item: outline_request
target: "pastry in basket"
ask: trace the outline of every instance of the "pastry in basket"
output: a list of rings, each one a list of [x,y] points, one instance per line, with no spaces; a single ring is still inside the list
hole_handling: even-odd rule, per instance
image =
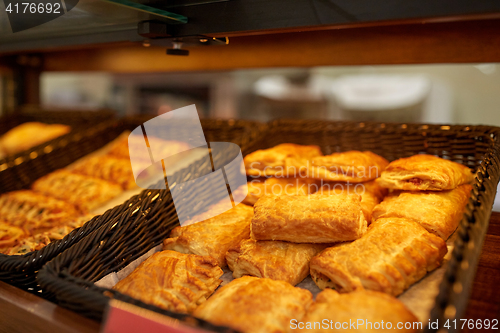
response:
[[[222,281],[219,279],[223,273],[222,269],[217,266],[217,261],[211,257],[179,253],[174,251],[162,251],[154,254],[142,263],[130,274],[115,285],[113,289],[149,304],[171,311],[186,313],[190,313],[199,305],[206,301],[208,297],[212,294]]]
[[[378,180],[380,185],[391,189],[410,190],[431,190],[436,191],[452,189],[461,185],[469,183],[473,180],[473,174],[469,168],[461,164],[434,156],[422,154],[396,160],[391,162]]]
[[[173,229],[169,238],[165,239],[163,243],[164,249],[169,250],[206,256],[207,255],[216,259],[220,267],[224,267],[227,265],[225,256],[228,249],[236,245],[242,240],[250,238],[250,222],[253,215],[253,209],[247,205],[239,204],[233,208],[225,212],[219,208],[224,205],[219,204],[212,206],[212,211],[221,211],[221,214],[215,216],[203,221]]]
[[[68,125],[54,124],[48,124],[36,122],[26,122],[10,130],[2,136],[0,138],[0,150],[6,155],[14,154],[38,145],[56,138],[71,131],[71,129]]]
[[[113,157],[114,156],[96,156],[84,159],[72,168],[71,169],[72,172],[98,178],[118,184],[124,189],[130,189],[136,186],[134,176],[132,170],[131,163],[129,159]]]
[[[302,320],[292,322],[291,328],[299,332],[330,332],[335,329],[335,325],[339,328],[338,324],[345,325],[338,331],[349,332],[377,332],[387,330],[396,330],[399,332],[418,332],[423,326],[412,312],[408,310],[404,304],[397,299],[389,295],[375,291],[361,290],[345,294],[341,294],[331,289],[326,289],[318,294],[314,303],[310,306]]]
[[[62,224],[74,218],[79,214],[73,205],[63,201],[29,190],[21,190],[7,193],[0,195],[0,219],[11,225],[23,228],[28,234],[32,234],[43,231]]]
[[[67,201],[79,208],[82,212],[86,213],[102,205],[106,202],[120,194],[122,190],[120,186],[107,181],[96,178],[69,172],[65,170],[58,170],[39,179],[32,184],[32,189],[38,192],[63,200]]]
[[[351,182],[355,183],[364,182],[378,178],[389,163],[386,159],[369,151],[347,151],[349,152],[334,153],[330,155],[316,157],[312,159],[308,165],[304,165],[297,161],[293,164],[298,168],[305,168],[309,178],[331,181],[336,181]]]
[[[9,255],[20,255],[28,253],[34,251],[40,250],[51,242],[63,239],[67,235],[72,231],[77,228],[81,227],[84,223],[90,220],[93,216],[90,214],[78,217],[72,219],[60,226],[55,227],[47,231],[40,233],[24,238],[19,241],[17,245],[12,247],[5,252]]]
[[[13,226],[3,222],[0,222],[0,253],[6,253],[10,247],[14,246],[20,243],[20,242],[26,235],[25,231],[22,228]]]
[[[237,278],[247,275],[284,281],[296,285],[309,275],[309,263],[312,257],[328,246],[324,244],[301,244],[278,241],[256,241],[252,239],[248,239],[242,241],[236,246],[229,249],[226,255],[226,259],[229,267],[233,273],[233,278]]]
[[[354,240],[362,236],[366,231],[367,223],[361,208],[361,197],[357,194],[341,194],[337,195],[282,196],[265,196],[259,199],[254,207],[254,215],[251,226],[251,234],[253,239],[260,240],[279,240],[300,243],[329,243]]]
[[[194,312],[194,316],[204,319],[214,324],[226,326],[242,332],[262,333],[275,332],[288,332],[291,320],[295,319],[300,320],[313,300],[312,295],[308,290],[294,287],[287,282],[246,276],[234,280],[221,288],[207,301],[198,307]]]
[[[361,196],[361,208],[366,219],[369,225],[372,219],[372,212],[375,206],[378,205],[387,193],[387,189],[380,187],[375,180],[364,183],[346,183],[342,182],[328,183],[324,184],[315,194],[342,194],[344,193],[349,194],[356,193]]]
[[[261,196],[268,195],[305,195],[313,193],[317,191],[319,187],[319,182],[316,180],[305,178],[276,178],[261,179],[254,179],[248,182],[248,194],[242,202],[249,205],[254,205]]]
[[[261,177],[268,176],[287,177],[285,176],[297,177],[299,176],[298,171],[293,166],[289,167],[291,160],[295,160],[298,163],[305,164],[313,158],[322,155],[321,149],[317,146],[312,145],[308,146],[288,143],[284,143],[268,149],[258,150],[245,156],[244,163],[247,175]]]
[[[431,191],[395,192],[385,198],[383,202],[373,209],[373,219],[381,218],[398,217],[411,219],[417,222],[428,231],[446,240],[457,228],[469,198],[472,186],[468,184],[464,184],[452,190],[442,191]]]
[[[323,251],[312,259],[310,263],[311,277],[320,289],[333,288],[341,292],[350,292],[362,288],[383,292],[396,296],[400,294],[411,285],[419,280],[429,272],[440,266],[447,251],[446,243],[440,238],[430,233],[417,223],[409,219],[397,218],[386,218],[377,220],[371,224],[367,232],[362,238],[350,243],[339,244]]]

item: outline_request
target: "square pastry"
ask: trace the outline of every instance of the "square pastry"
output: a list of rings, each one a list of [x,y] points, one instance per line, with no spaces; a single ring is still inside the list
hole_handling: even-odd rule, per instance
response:
[[[189,255],[171,251],[162,251],[154,254],[142,263],[130,274],[115,285],[113,289],[149,304],[154,305],[167,310],[186,313],[191,312],[200,304],[204,302],[212,294],[222,281],[219,279],[223,273],[216,260],[207,256]]]
[[[467,166],[435,156],[422,154],[396,160],[390,163],[377,181],[381,186],[392,189],[409,190],[431,190],[436,191],[452,189],[461,185],[472,182],[473,178],[472,171]]]
[[[232,281],[218,290],[210,299],[195,310],[194,316],[204,319],[214,324],[226,326],[242,332],[263,333],[273,332],[278,333],[287,333],[292,319],[301,319],[313,300],[312,294],[307,290],[294,287],[287,282],[246,276]]]
[[[442,191],[433,191],[395,192],[385,198],[383,202],[376,206],[373,211],[373,219],[383,218],[398,217],[411,219],[417,222],[421,225],[428,231],[440,237],[445,240],[456,230],[461,219],[470,195],[472,186],[468,184],[464,184],[452,190]]]
[[[267,195],[305,195],[313,193],[318,190],[320,183],[319,181],[313,179],[303,178],[277,178],[271,177],[273,178],[262,178],[254,179],[248,182],[248,194],[242,202],[249,205],[254,205],[260,197]]]

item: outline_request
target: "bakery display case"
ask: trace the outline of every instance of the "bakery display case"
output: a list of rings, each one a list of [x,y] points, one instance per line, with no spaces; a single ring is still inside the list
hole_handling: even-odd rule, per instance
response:
[[[0,161],[0,194],[31,189],[82,209],[91,189],[52,187],[50,175],[68,173],[117,183],[116,176],[102,172],[110,147],[146,122],[152,117],[192,103],[197,105],[206,142],[232,142],[240,146],[248,183],[241,204],[233,199],[240,193],[228,184],[234,170],[224,172],[227,188],[208,182],[200,193],[183,192],[183,183],[202,177],[235,159],[234,151],[211,149],[211,158],[178,169],[165,189],[120,189],[123,193],[55,238],[49,238],[22,253],[0,254],[0,308],[5,309],[0,326],[7,330],[113,331],[120,320],[137,329],[155,324],[167,331],[250,331],[291,331],[293,321],[345,320],[339,299],[358,307],[370,320],[420,322],[422,331],[459,331],[495,325],[499,299],[494,287],[498,280],[498,213],[491,213],[500,176],[500,130],[497,119],[479,126],[452,115],[446,91],[433,76],[410,76],[395,65],[428,64],[429,74],[440,64],[470,64],[486,75],[494,72],[500,59],[499,42],[500,5],[489,0],[466,4],[395,1],[383,4],[355,4],[339,1],[169,1],[81,0],[75,4],[65,1],[65,14],[37,27],[16,31],[12,19],[0,26],[1,134],[27,121],[70,125],[73,131],[34,145]],[[348,169],[373,168],[387,174],[414,156],[436,156],[441,159],[416,163],[411,178],[389,182]],[[252,191],[290,185],[295,176],[276,173],[275,169],[291,166],[306,170],[305,178],[291,185],[308,187],[288,195],[263,196]],[[222,200],[228,190],[234,206],[225,212],[213,206],[214,216],[197,210],[200,203]],[[176,200],[192,203],[192,226],[181,223]],[[346,183],[357,193],[333,199],[338,189],[320,193],[319,188]],[[96,105],[99,111],[42,111],[38,108]],[[272,325],[270,314],[293,301],[298,307]],[[5,239],[21,227],[0,214]],[[386,318],[376,305],[386,304],[397,316]],[[306,257],[293,263],[287,256],[294,251]],[[417,173],[430,162],[425,172],[439,174],[438,178]],[[259,166],[255,175],[251,173],[250,159]],[[159,279],[148,279],[158,273],[165,285],[155,286]],[[339,69],[335,81],[324,74]],[[335,172],[317,172],[322,167],[337,168]],[[275,221],[289,223],[272,230]],[[20,112],[20,108],[35,107],[36,111]],[[262,323],[246,327],[247,319]],[[134,180],[127,163],[128,183]],[[487,84],[475,80],[480,90]],[[240,295],[249,304],[238,304]],[[339,317],[328,317],[332,308]],[[365,299],[376,306],[361,305]],[[187,296],[176,295],[179,287]],[[442,177],[451,177],[445,186]],[[182,193],[174,201],[173,192]]]

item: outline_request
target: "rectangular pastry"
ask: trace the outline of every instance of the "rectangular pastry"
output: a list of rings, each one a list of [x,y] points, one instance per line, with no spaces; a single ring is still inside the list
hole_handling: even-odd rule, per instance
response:
[[[122,190],[120,186],[104,180],[79,174],[72,173],[66,170],[58,170],[39,179],[32,184],[32,189],[36,191],[71,203],[77,207],[83,212],[88,212],[100,206],[106,202],[120,194]]]
[[[412,312],[408,310],[404,304],[396,298],[386,294],[378,292],[366,290],[360,290],[345,294],[341,294],[331,289],[326,289],[318,294],[314,303],[310,306],[301,322],[297,321],[291,323],[291,328],[294,330],[298,328],[297,332],[330,332],[333,330],[352,332],[369,332],[383,330],[397,329],[398,332],[419,332],[423,325],[417,326],[419,320]],[[339,329],[338,323],[344,325],[342,329]],[[398,329],[398,325],[404,328]],[[349,325],[354,322],[353,326]]]
[[[154,305],[167,310],[184,313],[193,311],[198,305],[203,303],[212,294],[222,281],[219,279],[223,273],[222,269],[217,266],[217,261],[211,257],[185,254],[172,251],[162,251],[154,254],[140,265],[130,274],[115,285],[113,289],[149,304]]]
[[[105,180],[119,185],[124,189],[130,189],[136,186],[130,160],[125,158],[119,158],[105,155],[103,156],[95,156],[88,158],[86,158],[70,169],[72,172],[89,176]]]
[[[352,183],[366,182],[379,177],[389,163],[386,159],[369,151],[346,151],[348,152],[334,153],[330,155],[316,157],[311,160],[309,165],[302,165],[302,167],[307,169],[307,177],[310,178],[331,181],[354,182]],[[301,164],[296,161],[293,164],[300,169]]]
[[[258,150],[245,156],[244,163],[247,175],[262,177],[268,176],[285,177],[299,177],[298,172],[294,167],[290,165],[290,160],[297,160],[301,163],[305,164],[313,158],[322,155],[321,149],[317,146],[313,145],[308,146],[289,143],[284,143],[268,149]]]
[[[372,212],[375,206],[378,205],[387,193],[387,190],[379,186],[376,181],[373,180],[365,183],[345,183],[341,182],[329,183],[324,184],[315,194],[349,194],[356,193],[361,196],[361,208],[368,224],[372,221]]]
[[[226,259],[229,267],[233,273],[233,278],[239,278],[245,275],[249,275],[264,278],[285,281],[293,285],[296,285],[309,275],[309,263],[312,257],[328,246],[324,244],[301,244],[278,241],[256,241],[252,239],[248,239],[242,241],[236,246],[229,249],[226,255]]]
[[[361,208],[361,197],[356,194],[342,194],[336,195],[285,196],[265,196],[259,199],[254,207],[254,215],[251,226],[252,238],[258,240],[279,240],[300,243],[330,243],[354,240],[362,236],[366,231],[367,223]]]
[[[307,290],[294,287],[287,282],[247,276],[234,280],[221,288],[208,300],[195,310],[194,316],[208,321],[214,324],[226,326],[241,332],[264,333],[272,332],[277,333],[284,333],[289,331],[291,319],[301,319],[313,300],[312,294]]]
[[[365,235],[354,242],[341,244],[328,248],[312,259],[310,264],[311,276],[320,289],[333,288],[341,292],[349,292],[363,288],[386,293],[396,296],[400,294],[410,286],[425,276],[427,272],[439,267],[447,251],[446,243],[440,238],[428,232],[416,222],[408,219],[396,218],[385,218],[374,221]]]
[[[319,182],[316,180],[305,178],[276,178],[264,178],[254,179],[248,182],[248,194],[244,200],[243,203],[250,205],[254,205],[261,196],[268,195],[305,195],[313,193],[317,191],[319,187]]]
[[[446,240],[457,228],[469,198],[472,186],[468,184],[464,184],[452,190],[444,191],[396,192],[385,198],[383,202],[373,209],[373,219],[395,217],[407,218],[416,221],[428,231]]]
[[[29,234],[40,232],[62,224],[74,218],[79,214],[74,206],[66,202],[29,190],[21,190],[6,193],[0,196],[0,219],[11,225],[22,228]]]
[[[243,204],[238,204],[233,208],[218,215],[197,223],[176,228],[171,231],[170,238],[165,239],[163,243],[164,249],[177,251],[183,253],[210,256],[216,259],[220,267],[224,267],[227,265],[225,256],[228,249],[236,245],[242,240],[250,238],[250,222],[253,215],[253,209]],[[216,206],[212,209],[216,211],[220,207]]]
[[[471,171],[468,167],[458,163],[434,156],[422,154],[396,160],[390,163],[382,174],[378,181],[381,186],[392,189],[409,190],[431,190],[436,191],[452,189],[461,185],[469,183],[473,181],[473,175]]]

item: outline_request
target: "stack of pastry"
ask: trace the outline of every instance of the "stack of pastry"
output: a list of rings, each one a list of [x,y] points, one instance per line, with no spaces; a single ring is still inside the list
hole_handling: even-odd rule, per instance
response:
[[[224,325],[246,332],[286,332],[295,330],[320,331],[334,328],[325,324],[362,319],[372,322],[390,322],[393,329],[398,322],[411,322],[406,331],[416,331],[418,320],[396,297],[431,271],[440,266],[447,251],[445,240],[456,228],[469,196],[472,173],[464,166],[432,156],[420,155],[390,163],[374,153],[353,151],[322,156],[319,147],[283,144],[273,148],[256,152],[245,157],[246,174],[255,178],[247,184],[249,194],[244,202],[225,212],[216,204],[211,208],[217,215],[197,223],[177,227],[163,243],[165,260],[159,260],[158,255],[149,258],[124,281],[114,287],[118,290],[170,310],[188,312],[219,325]],[[309,275],[322,291],[314,302],[311,292],[295,286]],[[227,267],[232,271],[233,280],[212,294],[221,282],[222,269]],[[151,283],[157,284],[149,291],[141,286]],[[357,326],[357,330],[370,331],[368,326]],[[161,275],[166,270],[172,273],[167,276]],[[202,262],[194,266],[190,262]]]

